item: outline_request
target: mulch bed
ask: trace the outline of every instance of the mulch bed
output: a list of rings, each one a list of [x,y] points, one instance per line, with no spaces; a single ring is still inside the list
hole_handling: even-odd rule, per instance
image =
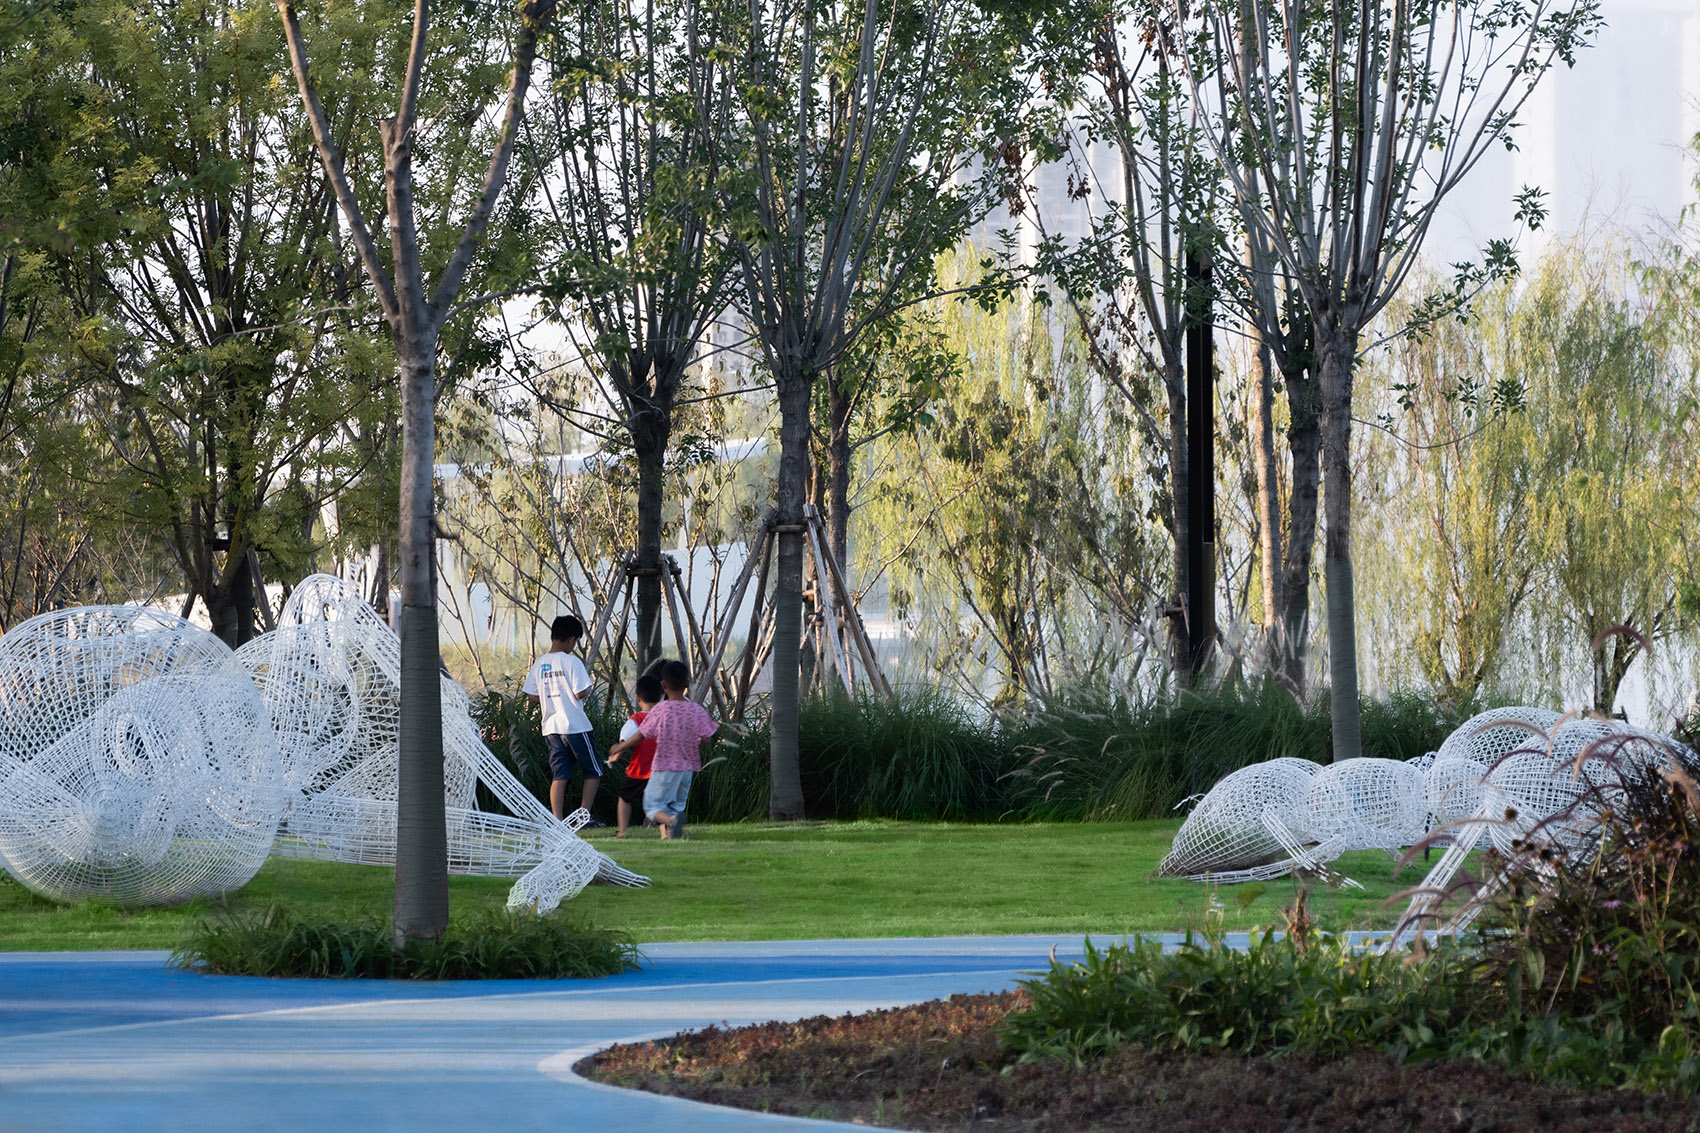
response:
[[[729,1029],[712,1027],[658,1042],[614,1047],[578,1064],[578,1073],[599,1081],[724,1105],[911,1130],[1050,1131],[1119,1130],[1218,1133],[1269,1130],[1339,1133],[1394,1131],[1575,1131],[1579,1132],[1700,1130],[1700,1102],[1631,1091],[1591,1093],[1536,1083],[1471,1060],[1398,1065],[1376,1052],[1339,1060],[1183,1054],[1130,1049],[1080,1068],[1058,1063],[1014,1065],[1001,1051],[996,1028],[1007,1012],[1025,1005],[1020,991],[998,995],[959,996],[906,1008]]]

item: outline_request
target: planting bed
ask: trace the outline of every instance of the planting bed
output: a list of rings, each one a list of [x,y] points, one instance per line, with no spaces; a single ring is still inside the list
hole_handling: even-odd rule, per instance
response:
[[[1016,1064],[1001,1049],[996,1028],[1009,1011],[1025,1006],[1024,992],[970,996],[861,1015],[685,1033],[670,1040],[611,1048],[579,1064],[578,1072],[594,1080],[731,1106],[913,1130],[1062,1131],[1101,1130],[1179,1131],[1272,1130],[1338,1133],[1394,1131],[1700,1131],[1700,1102],[1631,1091],[1586,1092],[1519,1079],[1485,1063],[1458,1060],[1401,1065],[1374,1051],[1339,1060],[1157,1052],[1132,1048],[1079,1066],[1056,1062]]]

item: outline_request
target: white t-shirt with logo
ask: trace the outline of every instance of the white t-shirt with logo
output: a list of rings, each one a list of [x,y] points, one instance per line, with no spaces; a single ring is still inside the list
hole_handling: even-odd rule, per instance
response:
[[[552,652],[541,656],[531,667],[523,687],[523,693],[538,696],[540,700],[543,735],[562,735],[593,731],[593,727],[579,699],[579,693],[590,690],[591,680],[582,660],[568,653]]]

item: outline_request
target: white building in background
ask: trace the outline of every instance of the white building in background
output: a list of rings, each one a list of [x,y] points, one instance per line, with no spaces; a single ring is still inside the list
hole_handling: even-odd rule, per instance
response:
[[[1542,232],[1526,236],[1521,244],[1527,265],[1547,238],[1573,235],[1588,226],[1608,221],[1631,231],[1659,229],[1676,223],[1683,208],[1696,200],[1692,142],[1700,127],[1700,0],[1602,0],[1605,25],[1591,46],[1578,53],[1573,69],[1557,64],[1525,105],[1513,153],[1496,147],[1441,206],[1425,247],[1431,259],[1445,264],[1471,256],[1488,239],[1513,235],[1513,197],[1524,185],[1546,189],[1549,216]]]
[[[1523,234],[1519,246],[1529,263],[1547,238],[1575,234],[1585,226],[1609,221],[1633,232],[1675,225],[1683,209],[1697,200],[1692,142],[1700,129],[1700,0],[1601,0],[1605,26],[1569,69],[1557,62],[1522,109],[1512,151],[1494,146],[1440,206],[1424,250],[1438,266],[1474,257],[1489,239],[1518,236],[1514,223],[1514,198],[1526,185],[1545,189],[1548,218],[1542,232]],[[1027,177],[1047,232],[1074,241],[1089,232],[1091,210],[1102,213],[1108,200],[1120,200],[1119,163],[1115,150],[1100,141],[1082,155],[1092,174],[1091,196],[1086,200],[1070,199],[1071,176],[1079,176],[1068,161],[1039,169]],[[1039,237],[1030,215],[1014,217],[1001,208],[975,229],[975,240],[990,246],[999,230],[1009,230],[1027,262]]]

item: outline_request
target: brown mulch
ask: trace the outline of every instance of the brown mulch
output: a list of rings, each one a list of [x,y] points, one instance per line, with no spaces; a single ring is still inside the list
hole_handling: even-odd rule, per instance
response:
[[[1081,1068],[1056,1063],[1015,1065],[1000,1050],[996,1028],[1006,1013],[1025,1004],[1021,992],[958,997],[907,1008],[730,1029],[712,1027],[658,1042],[614,1047],[578,1064],[577,1072],[598,1081],[725,1105],[911,1130],[1046,1131],[1113,1130],[1219,1133],[1271,1130],[1327,1133],[1540,1131],[1700,1131],[1700,1102],[1631,1091],[1591,1093],[1528,1081],[1475,1061],[1451,1061],[1399,1066],[1376,1052],[1339,1060],[1188,1054],[1129,1049]]]

